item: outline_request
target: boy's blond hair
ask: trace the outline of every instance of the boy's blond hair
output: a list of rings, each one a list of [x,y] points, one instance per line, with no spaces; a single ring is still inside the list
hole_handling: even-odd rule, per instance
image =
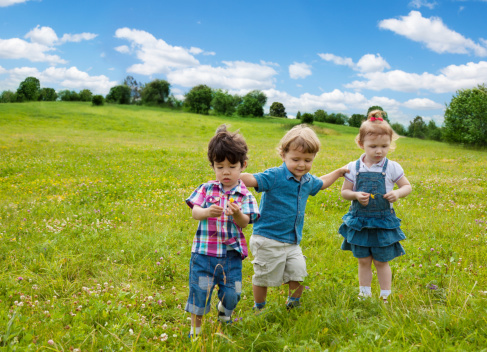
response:
[[[374,110],[368,113],[367,120],[363,121],[359,130],[359,134],[356,136],[355,141],[358,146],[362,147],[366,136],[371,136],[388,135],[391,139],[390,151],[394,151],[396,147],[395,141],[400,137],[392,128],[389,124],[384,118],[387,113],[381,110]]]
[[[282,156],[291,150],[297,150],[304,153],[310,153],[315,154],[319,151],[321,144],[315,132],[309,127],[305,124],[302,124],[295,126],[289,131],[285,135],[281,140],[278,147],[278,153]]]

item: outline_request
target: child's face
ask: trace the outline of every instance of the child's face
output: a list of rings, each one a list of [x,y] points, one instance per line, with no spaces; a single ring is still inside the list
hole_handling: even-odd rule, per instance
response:
[[[246,168],[246,161],[242,167],[240,162],[235,164],[231,164],[226,158],[223,162],[214,162],[213,169],[214,169],[217,180],[221,182],[225,191],[229,191],[230,190],[237,185],[240,177],[241,172]]]
[[[309,172],[312,167],[313,161],[316,155],[315,153],[305,153],[300,151],[296,149],[291,149],[286,153],[280,156],[282,159],[289,171],[294,175],[297,180],[300,180],[302,176]]]
[[[365,158],[365,162],[371,164],[375,164],[381,161],[387,155],[390,148],[391,142],[391,137],[387,135],[380,135],[372,136],[368,135],[360,145],[361,148],[364,149],[366,155]]]

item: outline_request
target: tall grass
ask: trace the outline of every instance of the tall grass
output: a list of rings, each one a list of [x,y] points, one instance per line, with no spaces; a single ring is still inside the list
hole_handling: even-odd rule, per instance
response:
[[[252,312],[251,257],[243,262],[243,296],[234,317],[238,321],[230,326],[219,326],[214,312],[205,317],[202,337],[192,343],[186,336],[189,330],[188,314],[183,311],[188,292],[187,281],[191,243],[197,226],[183,200],[201,183],[214,177],[206,159],[206,145],[219,124],[228,122],[231,130],[240,129],[250,146],[248,172],[257,172],[282,163],[276,152],[277,141],[296,122],[282,119],[250,119],[204,116],[151,108],[128,106],[93,107],[88,103],[47,103],[0,104],[0,312],[0,349],[24,351],[77,349],[82,351],[183,350],[249,351],[487,350],[486,202],[487,184],[486,178],[487,153],[429,141],[401,138],[390,158],[401,164],[413,186],[413,193],[395,206],[408,240],[402,242],[408,254],[391,262],[393,273],[393,297],[387,306],[375,298],[365,302],[357,301],[357,264],[350,254],[339,249],[341,240],[337,230],[349,204],[340,198],[341,181],[308,201],[302,247],[307,257],[308,271],[302,309],[287,312],[284,306],[286,286],[269,290],[267,314],[255,316]],[[312,173],[321,175],[358,158],[361,152],[352,142],[358,129],[317,123],[316,130],[324,146],[314,163]],[[374,275],[373,291],[378,296],[378,283]],[[251,227],[244,230],[247,237],[251,236]]]

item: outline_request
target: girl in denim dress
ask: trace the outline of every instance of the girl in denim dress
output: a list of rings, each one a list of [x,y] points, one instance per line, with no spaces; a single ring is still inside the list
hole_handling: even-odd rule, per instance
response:
[[[339,233],[344,237],[341,249],[351,251],[358,260],[359,292],[359,299],[371,296],[372,268],[372,261],[376,269],[381,290],[380,297],[385,303],[390,294],[392,277],[389,261],[405,253],[400,241],[406,238],[400,227],[400,219],[396,217],[392,204],[400,198],[406,197],[412,190],[411,186],[399,164],[386,158],[388,152],[394,150],[394,142],[398,137],[389,124],[383,118],[384,111],[377,110],[370,112],[367,120],[362,123],[359,133],[356,138],[356,143],[365,152],[357,161],[351,162],[348,166],[350,173],[345,175],[345,179],[341,193],[343,198],[353,201],[349,211],[343,218],[343,222],[339,229]],[[394,190],[394,183],[399,187]]]

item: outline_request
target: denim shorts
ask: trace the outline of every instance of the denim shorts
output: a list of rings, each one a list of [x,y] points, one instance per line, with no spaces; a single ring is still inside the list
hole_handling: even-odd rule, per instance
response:
[[[382,247],[368,247],[360,246],[348,243],[348,242],[345,238],[341,246],[341,250],[351,250],[355,258],[364,258],[372,256],[374,260],[381,262],[388,262],[399,256],[404,255],[405,251],[402,245],[398,242],[392,244],[388,246]]]
[[[235,308],[240,299],[242,287],[242,261],[241,254],[237,251],[233,250],[229,250],[226,257],[219,258],[196,253],[191,253],[189,280],[189,295],[185,310],[196,315],[203,315],[209,312],[211,305],[211,298],[214,287],[218,284],[218,297],[225,309],[225,315],[230,316]]]
[[[252,262],[254,269],[254,274],[252,278],[252,283],[257,286],[266,287],[275,287],[291,281],[302,282],[307,275],[305,258],[299,245],[281,242],[262,236],[256,235],[252,235],[249,243],[249,247],[254,258]]]

